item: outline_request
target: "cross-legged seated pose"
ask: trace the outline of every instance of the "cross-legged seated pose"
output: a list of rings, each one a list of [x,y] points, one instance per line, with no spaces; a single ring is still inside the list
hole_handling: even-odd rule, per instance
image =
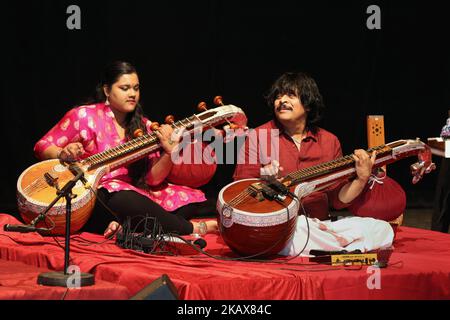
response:
[[[253,163],[247,162],[237,165],[234,174],[234,180],[253,178],[281,177],[293,172],[342,157],[341,145],[337,137],[331,133],[317,126],[324,108],[323,100],[314,79],[303,73],[285,73],[274,82],[267,96],[267,102],[273,113],[273,119],[255,129],[257,138],[246,142],[244,149],[245,159],[256,159]],[[393,230],[387,222],[370,218],[351,217],[334,222],[329,221],[329,206],[339,209],[349,206],[361,193],[369,180],[376,157],[375,153],[369,154],[363,149],[354,150],[353,156],[357,175],[354,179],[336,184],[324,190],[316,192],[302,199],[303,208],[309,216],[310,237],[305,253],[312,249],[332,250],[353,249],[370,250],[391,245],[393,238]],[[290,255],[297,254],[303,247],[306,242],[307,230],[306,220],[298,216],[296,232],[281,254]],[[260,153],[260,145],[270,146],[275,144],[273,139],[277,139],[278,155]],[[276,130],[276,134],[271,134],[271,130]],[[263,130],[267,134],[260,135]]]
[[[179,139],[174,138],[173,128],[166,124],[160,126],[156,133],[162,148],[160,152],[155,152],[138,161],[110,172],[102,177],[97,194],[96,208],[83,230],[109,235],[118,229],[118,223],[109,224],[113,219],[122,222],[129,216],[136,225],[145,216],[155,217],[164,231],[184,235],[194,233],[203,234],[216,229],[216,221],[200,222],[191,222],[190,219],[195,216],[210,215],[215,213],[215,203],[206,199],[204,193],[197,188],[211,179],[216,169],[216,164],[184,165],[183,169],[189,176],[189,186],[172,183],[174,172],[181,172],[171,160],[171,153],[179,143]],[[72,108],[35,146],[35,153],[40,160],[59,158],[64,161],[73,161],[80,160],[122,144],[134,137],[136,130],[147,133],[152,133],[151,123],[144,115],[140,100],[140,84],[137,71],[130,63],[118,61],[113,63],[106,68],[97,89],[97,96],[94,102]]]

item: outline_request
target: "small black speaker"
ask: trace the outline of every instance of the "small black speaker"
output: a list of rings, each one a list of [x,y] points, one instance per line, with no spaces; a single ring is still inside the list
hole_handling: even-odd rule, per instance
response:
[[[179,300],[177,289],[167,275],[163,274],[162,276],[151,283],[135,295],[130,300]]]

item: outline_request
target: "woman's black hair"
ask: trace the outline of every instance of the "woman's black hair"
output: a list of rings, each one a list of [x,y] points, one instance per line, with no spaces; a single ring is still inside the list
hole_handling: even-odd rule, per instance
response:
[[[129,74],[137,73],[136,68],[131,63],[123,61],[115,61],[106,66],[101,77],[101,79],[96,88],[96,95],[95,99],[97,103],[106,101],[106,96],[104,92],[104,87],[111,89],[114,83],[118,81],[121,76]],[[134,135],[135,129],[140,129],[144,132],[147,132],[144,120],[144,115],[142,106],[138,102],[135,109],[135,110],[127,115],[126,120],[125,133],[127,140],[135,139]],[[149,166],[149,159],[146,157],[128,166],[129,174],[136,186],[141,188],[148,189],[148,186],[145,181],[145,177]]]
[[[265,97],[267,103],[273,112],[274,103],[277,97],[277,96],[285,94],[293,94],[297,96],[307,112],[306,123],[306,128],[314,132],[317,130],[317,124],[322,118],[323,112],[325,107],[322,96],[314,79],[305,73],[301,72],[286,72],[279,77],[274,83]]]

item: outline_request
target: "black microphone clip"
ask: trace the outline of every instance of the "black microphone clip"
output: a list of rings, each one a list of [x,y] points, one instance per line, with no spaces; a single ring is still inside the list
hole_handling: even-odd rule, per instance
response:
[[[4,231],[13,232],[27,233],[32,232],[45,232],[50,230],[46,228],[39,228],[33,225],[19,225],[5,224],[4,227]]]
[[[283,197],[288,196],[289,196],[294,199],[295,198],[299,199],[298,198],[294,193],[289,190],[289,188],[273,176],[271,176],[265,179],[265,180],[270,188],[276,192]]]

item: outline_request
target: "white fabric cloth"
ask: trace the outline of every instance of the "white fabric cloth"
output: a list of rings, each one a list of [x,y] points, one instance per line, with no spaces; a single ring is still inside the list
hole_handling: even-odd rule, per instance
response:
[[[296,229],[293,236],[283,250],[279,253],[280,255],[291,256],[297,255],[304,247],[307,239],[308,231],[306,219],[308,219],[310,231],[309,241],[301,256],[309,256],[310,250],[336,251],[347,250],[347,251],[360,250],[363,252],[390,247],[394,238],[394,233],[392,228],[388,222],[372,218],[362,217],[349,217],[333,222],[329,220],[323,221],[316,219],[305,218],[305,216],[300,216],[297,218]]]

